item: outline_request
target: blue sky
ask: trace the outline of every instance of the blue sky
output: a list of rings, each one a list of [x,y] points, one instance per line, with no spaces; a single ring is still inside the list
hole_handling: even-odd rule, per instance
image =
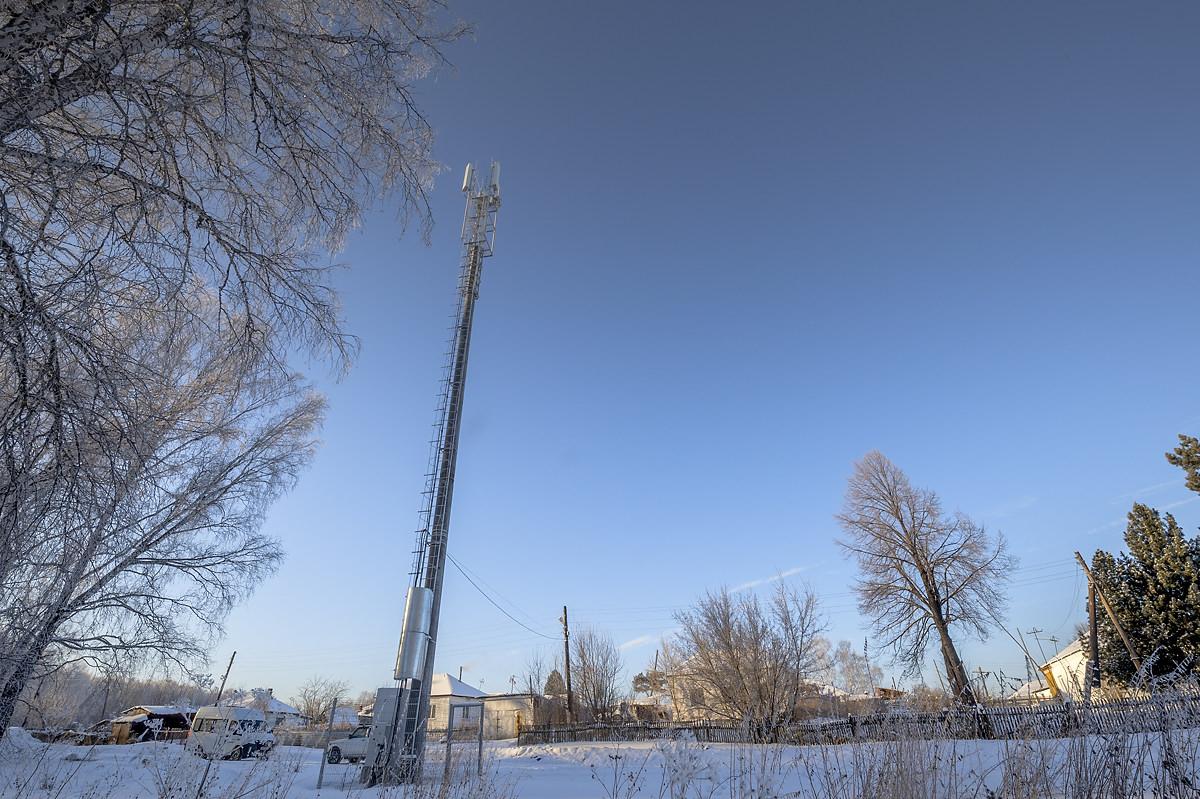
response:
[[[1006,534],[1021,564],[1012,577],[1010,627],[1067,637],[1082,618],[1084,589],[1071,553],[1121,546],[1122,518],[1135,498],[1173,511],[1194,530],[1200,510],[1162,454],[1181,432],[1200,433],[1194,314],[1200,241],[1200,111],[1195,99],[1200,8],[1192,4],[495,3],[461,2],[452,11],[476,24],[476,37],[447,48],[453,65],[417,91],[439,136],[435,154],[448,166],[432,197],[436,224],[430,246],[396,226],[394,206],[379,205],[337,258],[348,329],[362,338],[361,359],[340,383],[313,369],[331,404],[318,459],[266,523],[290,554],[283,568],[234,613],[212,669],[239,650],[230,684],[271,686],[283,697],[316,673],[349,681],[356,692],[389,680],[458,262],[459,176],[465,161],[502,160],[504,197],[495,256],[487,262],[475,329],[449,551],[497,600],[543,638],[503,617],[452,566],[447,575],[438,666],[492,691],[505,690],[535,648],[554,653],[561,605],[570,605],[573,626],[596,626],[622,642],[630,675],[647,664],[674,611],[719,585],[765,590],[774,574],[807,581],[823,596],[832,636],[860,642],[867,632],[850,592],[855,570],[834,544],[842,492],[854,460],[877,447],[948,504]],[[968,667],[1024,674],[1019,650],[1000,632],[987,645],[964,643]]]

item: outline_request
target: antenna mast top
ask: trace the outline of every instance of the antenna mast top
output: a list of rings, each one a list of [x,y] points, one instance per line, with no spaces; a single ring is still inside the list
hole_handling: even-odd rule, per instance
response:
[[[499,180],[500,174],[500,162],[492,161],[486,184],[481,184],[473,164],[467,164],[461,189],[467,197],[462,233],[464,247],[469,248],[473,245],[479,245],[481,257],[492,256],[498,210],[501,204]]]

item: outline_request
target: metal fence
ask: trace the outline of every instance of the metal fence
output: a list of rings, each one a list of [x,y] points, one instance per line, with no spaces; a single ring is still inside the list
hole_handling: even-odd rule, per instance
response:
[[[1151,732],[1200,726],[1200,696],[1173,696],[1085,703],[1049,702],[1031,706],[986,706],[930,712],[911,712],[903,709],[834,719],[808,719],[762,731],[734,722],[647,722],[627,724],[603,724],[555,725],[521,728],[517,741],[518,745],[603,741],[639,741],[685,736],[703,743],[750,743],[763,742],[809,745],[839,744],[854,741],[881,741],[906,739],[971,738],[1016,739],[1063,737],[1084,733]]]

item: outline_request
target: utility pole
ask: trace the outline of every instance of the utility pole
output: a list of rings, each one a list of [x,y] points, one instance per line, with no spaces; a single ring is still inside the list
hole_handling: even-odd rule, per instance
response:
[[[395,707],[388,717],[376,717],[370,745],[378,758],[364,769],[363,780],[369,784],[419,781],[424,750],[447,552],[448,537],[472,327],[484,259],[492,255],[500,200],[499,163],[493,161],[486,182],[481,182],[472,164],[467,166],[461,188],[466,197],[462,235],[463,250],[457,289],[458,299],[455,320],[448,346],[426,480],[422,507],[394,674],[401,688],[382,689],[376,700],[376,708]]]
[[[565,679],[567,694],[567,715],[568,723],[573,723],[575,719],[573,693],[571,679],[569,635],[569,628],[567,606],[564,605],[562,618],[560,620],[563,626],[564,648]]]
[[[984,699],[986,700],[988,696],[988,688],[985,675],[990,675],[991,671],[985,672],[981,667],[977,667],[977,671],[982,689]]]
[[[1099,689],[1101,684],[1098,639],[1098,627],[1096,587],[1093,581],[1089,576],[1088,583],[1088,605],[1089,623],[1090,667],[1089,681],[1092,688]]]
[[[222,679],[214,705],[218,706],[224,690],[228,676],[237,653],[236,649],[231,655],[230,659]],[[197,789],[196,795],[196,799],[201,799],[203,792],[205,783],[212,764],[212,757],[206,758],[206,765]]]
[[[1023,633],[1018,629],[1018,635],[1020,639],[1018,643],[1025,655],[1026,683],[1031,683],[1033,680],[1033,672],[1036,665],[1033,661],[1032,657],[1024,643]]]
[[[1117,631],[1133,663],[1136,670],[1140,671],[1141,663],[1134,651],[1132,646],[1125,632],[1103,592],[1096,583],[1092,573],[1086,562],[1080,553],[1076,551],[1075,556],[1086,575],[1089,581],[1089,586],[1094,587],[1096,594]]]
[[[1033,637],[1037,643],[1039,648],[1039,652],[1042,657],[1042,663],[1045,663],[1048,659],[1042,646],[1043,639],[1040,637],[1043,630],[1036,627],[1027,632]]]

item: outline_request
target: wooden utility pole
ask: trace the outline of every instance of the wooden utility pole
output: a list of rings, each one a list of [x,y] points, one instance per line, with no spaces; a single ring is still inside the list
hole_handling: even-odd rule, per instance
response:
[[[1088,584],[1089,640],[1090,648],[1090,673],[1089,682],[1092,688],[1099,689],[1101,684],[1098,639],[1098,625],[1096,587],[1089,577]]]
[[[201,799],[203,794],[204,786],[212,764],[213,753],[206,756],[206,765],[197,789],[196,795],[196,799]],[[228,676],[237,653],[236,649],[231,655],[230,659],[222,679],[214,705],[218,706],[224,690]]]
[[[567,695],[567,715],[568,723],[574,723],[574,708],[573,693],[571,679],[568,612],[567,608],[564,604],[561,621],[563,626],[565,680]]]
[[[1085,573],[1089,581],[1089,586],[1094,589],[1096,594],[1117,631],[1134,665],[1135,669],[1140,671],[1141,663],[1134,651],[1125,632],[1103,592],[1096,583],[1092,573],[1086,562],[1080,553],[1076,551],[1075,556]]]
[[[982,689],[983,697],[985,701],[989,695],[989,691],[986,680],[986,677],[991,675],[991,671],[985,672],[981,667],[977,667],[977,671]]]

